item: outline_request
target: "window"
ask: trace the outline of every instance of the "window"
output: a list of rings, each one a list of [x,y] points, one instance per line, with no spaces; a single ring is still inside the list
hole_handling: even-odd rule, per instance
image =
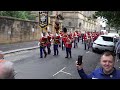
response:
[[[113,42],[113,38],[112,37],[108,37],[102,36],[102,37],[104,41],[108,41]]]
[[[81,27],[81,23],[79,23],[79,27]]]
[[[70,22],[69,21],[68,26],[71,26],[73,24]]]

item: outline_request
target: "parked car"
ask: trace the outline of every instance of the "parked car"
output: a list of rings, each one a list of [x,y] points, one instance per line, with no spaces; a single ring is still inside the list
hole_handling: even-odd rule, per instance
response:
[[[115,37],[119,37],[119,34],[117,33],[108,33],[109,36]]]
[[[93,52],[101,50],[99,51],[107,51],[105,50],[110,51],[114,51],[115,44],[114,41],[114,37],[110,35],[100,35],[93,43],[92,48]]]

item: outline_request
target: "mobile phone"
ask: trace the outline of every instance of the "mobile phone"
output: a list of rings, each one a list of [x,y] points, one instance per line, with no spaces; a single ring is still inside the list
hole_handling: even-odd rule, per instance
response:
[[[78,58],[78,65],[81,65],[82,63],[83,56],[81,55],[79,55]]]

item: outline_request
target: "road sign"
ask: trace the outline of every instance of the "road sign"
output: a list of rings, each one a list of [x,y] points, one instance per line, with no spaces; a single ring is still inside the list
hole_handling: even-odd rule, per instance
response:
[[[43,28],[47,26],[48,26],[48,12],[39,12],[39,24],[41,28]]]

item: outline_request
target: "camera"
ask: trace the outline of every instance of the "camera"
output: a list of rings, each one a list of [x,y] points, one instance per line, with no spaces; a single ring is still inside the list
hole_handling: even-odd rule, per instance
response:
[[[79,55],[78,58],[78,65],[81,65],[82,63],[83,56],[81,55]]]

